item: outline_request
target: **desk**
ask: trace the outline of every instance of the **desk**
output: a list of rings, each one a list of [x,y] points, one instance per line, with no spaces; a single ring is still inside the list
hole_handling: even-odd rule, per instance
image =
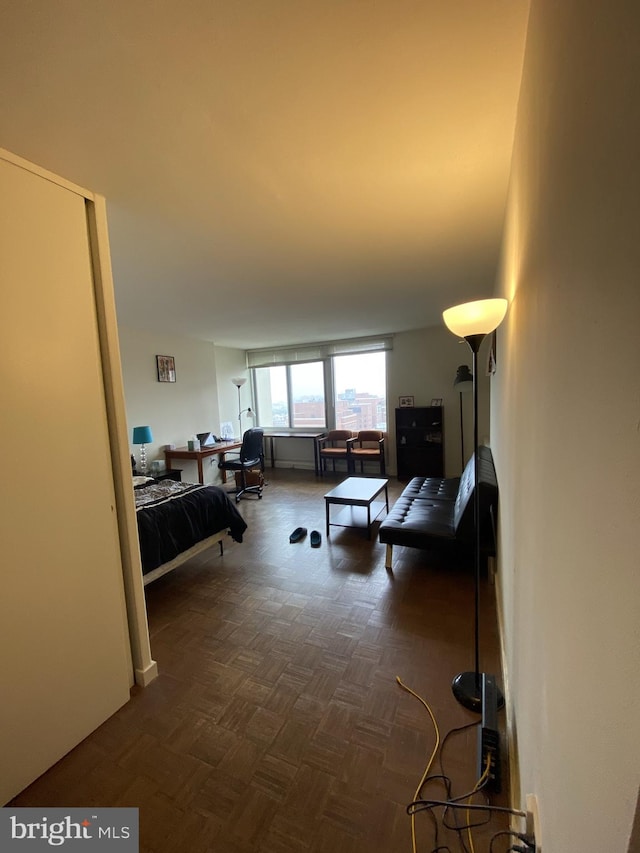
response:
[[[309,439],[313,441],[314,470],[317,477],[320,472],[318,448],[317,443],[318,439],[324,436],[326,432],[316,432],[312,433],[308,432],[264,432],[264,438],[270,440],[270,454],[271,466],[273,469],[275,463],[274,446],[274,439],[284,439],[288,438],[299,439]]]
[[[172,461],[175,459],[181,459],[194,460],[197,462],[199,483],[204,484],[203,468],[203,459],[215,455],[221,455],[223,462],[226,452],[241,449],[242,442],[230,441],[226,442],[220,442],[213,445],[201,447],[199,450],[189,450],[187,446],[169,450],[165,449],[165,458],[168,470],[172,470]],[[222,470],[222,482],[226,484],[226,471]]]

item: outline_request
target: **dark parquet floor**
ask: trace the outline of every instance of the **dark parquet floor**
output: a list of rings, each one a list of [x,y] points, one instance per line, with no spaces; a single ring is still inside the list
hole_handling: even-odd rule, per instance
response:
[[[309,472],[268,469],[263,500],[249,497],[238,504],[250,527],[242,544],[228,542],[223,558],[215,547],[146,588],[153,655],[161,676],[144,690],[135,688],[129,703],[13,801],[16,806],[134,806],[140,809],[140,851],[243,853],[412,853],[411,821],[406,812],[435,744],[434,728],[426,708],[396,683],[396,676],[428,702],[442,733],[478,719],[454,700],[449,684],[455,673],[473,668],[473,574],[469,566],[443,564],[424,552],[398,548],[393,573],[384,570],[385,547],[357,530],[334,527],[326,538],[323,494],[343,477],[335,474],[319,481]],[[439,756],[455,797],[473,788],[477,778],[476,732],[474,728],[450,736]],[[498,642],[491,584],[482,582],[482,668],[499,674]],[[416,816],[417,852],[434,850],[434,824],[426,812]],[[507,825],[496,816],[489,825],[472,832],[475,853],[489,850],[489,838]],[[289,533],[299,525],[322,532],[321,548],[310,548],[309,538],[289,545]],[[440,828],[439,843],[454,851],[465,849],[454,831]],[[424,791],[438,800],[446,795],[442,785],[430,782]],[[390,479],[390,500],[397,498],[402,486]],[[499,839],[493,850],[504,851],[510,844]],[[505,793],[491,800],[504,805]]]

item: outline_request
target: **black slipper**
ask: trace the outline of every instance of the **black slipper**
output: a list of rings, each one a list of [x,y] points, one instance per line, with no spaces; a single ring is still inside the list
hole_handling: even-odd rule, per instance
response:
[[[319,547],[321,543],[321,534],[317,530],[313,530],[310,535],[310,543],[311,547]]]
[[[297,527],[291,534],[289,538],[290,543],[295,543],[301,540],[307,533],[307,529],[303,527]]]

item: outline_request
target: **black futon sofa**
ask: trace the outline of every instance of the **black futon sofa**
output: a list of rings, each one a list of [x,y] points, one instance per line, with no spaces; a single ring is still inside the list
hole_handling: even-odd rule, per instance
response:
[[[474,543],[474,510],[473,491],[475,484],[474,458],[472,454],[460,478],[415,477],[408,484],[379,527],[379,541],[387,546],[385,566],[391,570],[393,545],[397,545],[430,550],[434,549],[447,550],[457,554],[472,555]],[[486,563],[486,557],[495,554],[495,521],[497,516],[498,490],[496,475],[490,447],[480,446],[478,452],[479,468],[480,520],[481,555]]]

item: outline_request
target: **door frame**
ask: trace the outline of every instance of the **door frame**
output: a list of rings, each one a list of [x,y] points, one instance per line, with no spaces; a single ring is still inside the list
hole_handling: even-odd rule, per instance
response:
[[[107,222],[105,197],[89,191],[0,147],[0,158],[68,190],[84,198],[94,282],[93,290],[96,310],[113,479],[116,507],[116,514],[132,665],[130,683],[145,687],[158,676],[157,664],[153,659],[151,653],[141,562],[138,539],[134,495],[132,487],[126,412]]]

